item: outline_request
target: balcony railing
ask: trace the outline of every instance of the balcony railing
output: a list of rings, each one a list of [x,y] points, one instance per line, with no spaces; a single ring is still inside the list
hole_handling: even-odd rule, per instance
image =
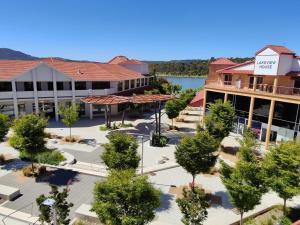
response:
[[[204,84],[208,87],[220,88],[225,89],[235,90],[248,91],[254,91],[272,94],[275,87],[271,84],[256,84],[256,89],[254,90],[254,84],[252,83],[244,83],[237,81],[230,81],[210,80],[206,80]],[[287,95],[300,96],[300,88],[281,86],[279,84],[279,87],[278,85],[274,94]]]

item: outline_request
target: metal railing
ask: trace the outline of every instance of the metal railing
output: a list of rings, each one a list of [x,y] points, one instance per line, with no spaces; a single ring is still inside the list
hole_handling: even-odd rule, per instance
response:
[[[206,80],[204,85],[210,86],[214,86],[231,89],[241,89],[249,91],[254,91],[254,84],[252,83],[243,83],[239,81],[232,81],[212,80]],[[291,87],[283,86],[277,86],[276,89],[275,94],[286,95],[293,95],[300,96],[300,88]],[[256,88],[255,91],[258,91],[268,93],[273,93],[275,87],[271,84],[265,83],[261,83],[263,84],[256,84]]]

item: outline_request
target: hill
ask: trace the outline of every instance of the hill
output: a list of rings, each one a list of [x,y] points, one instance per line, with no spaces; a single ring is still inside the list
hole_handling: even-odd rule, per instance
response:
[[[14,50],[7,48],[0,48],[0,60],[30,60],[34,60],[38,59],[38,58],[24,53],[19,51]]]

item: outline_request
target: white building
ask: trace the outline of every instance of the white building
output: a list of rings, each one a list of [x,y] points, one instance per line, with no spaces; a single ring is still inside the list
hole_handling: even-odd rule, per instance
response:
[[[80,98],[91,95],[96,96],[116,94],[128,94],[140,91],[149,86],[149,82],[150,78],[148,70],[148,65],[137,60],[130,60],[127,58],[120,63],[74,62],[72,62],[49,58],[34,61],[22,60],[0,60],[0,112],[13,117],[28,113],[43,113],[58,120],[59,118],[58,111],[59,105],[67,105],[75,102],[80,104],[80,115],[92,118],[95,116],[103,115],[103,109],[99,106],[88,105],[80,102]],[[114,106],[111,111],[115,115],[118,111],[118,107]]]

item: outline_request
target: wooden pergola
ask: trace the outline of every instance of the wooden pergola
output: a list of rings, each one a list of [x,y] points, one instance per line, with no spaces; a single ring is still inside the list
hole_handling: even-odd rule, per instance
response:
[[[149,95],[144,95],[122,96],[115,95],[99,96],[90,96],[82,98],[81,101],[88,104],[102,105],[105,106],[105,113],[106,125],[107,127],[111,127],[111,106],[113,105],[126,104],[138,104],[155,103],[155,109],[156,133],[161,134],[161,102],[169,100],[175,99],[174,95],[152,94]],[[122,121],[122,125],[124,123],[126,108],[126,106],[123,111]]]

